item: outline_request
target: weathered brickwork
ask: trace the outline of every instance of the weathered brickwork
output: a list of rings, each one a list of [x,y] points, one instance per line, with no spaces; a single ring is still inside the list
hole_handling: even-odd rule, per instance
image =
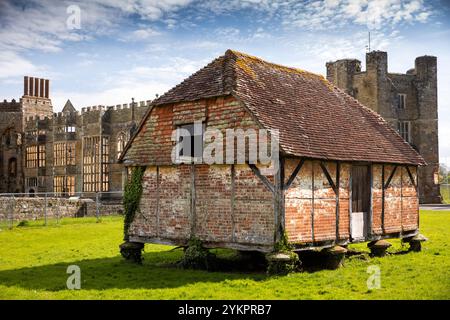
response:
[[[218,129],[225,135],[226,129],[238,127],[244,129],[258,129],[259,127],[240,104],[232,97],[224,98],[204,99],[200,101],[155,107],[152,111],[129,152],[138,155],[143,162],[155,162],[159,166],[148,166],[145,172],[143,185],[144,189],[139,210],[131,228],[131,236],[151,238],[156,237],[162,241],[169,240],[182,243],[192,235],[205,241],[218,244],[226,243],[237,246],[243,243],[261,246],[273,244],[274,230],[273,195],[262,182],[256,179],[252,170],[246,165],[193,165],[185,164],[173,166],[171,156],[175,141],[171,141],[172,131],[177,125],[208,120],[206,129]],[[269,181],[273,182],[273,177],[268,176]]]
[[[286,193],[286,230],[290,241],[297,243],[307,243],[313,241],[336,240],[336,197],[317,161],[306,161],[301,170]],[[408,231],[418,230],[418,201],[416,189],[405,167],[398,167],[388,187],[385,191],[384,226],[384,233],[382,229],[382,165],[374,164],[372,168],[372,231],[373,235],[383,235]],[[349,240],[350,232],[350,208],[351,204],[350,193],[350,181],[351,163],[340,163],[339,203],[339,229],[338,240]],[[289,176],[299,161],[290,159],[286,161],[286,176]],[[327,163],[326,167],[331,177],[336,177],[336,163]],[[394,167],[389,165],[384,165],[385,171],[385,184]],[[417,179],[416,167],[409,167],[413,180]]]
[[[438,131],[437,92],[437,58],[430,56],[422,56],[415,59],[415,67],[402,74],[388,72],[388,58],[386,52],[374,51],[366,54],[366,71],[361,71],[361,61],[354,59],[345,59],[327,63],[327,79],[343,90],[357,99],[364,105],[369,107],[378,113],[391,124],[394,129],[398,131],[398,122],[409,122],[409,142],[423,157],[428,164],[424,167],[419,168],[419,194],[421,203],[436,203],[441,201],[439,185],[435,182],[439,168]],[[406,96],[404,107],[398,108],[399,93]]]
[[[417,197],[417,192],[405,167],[397,167],[396,171],[389,185],[385,191],[384,224],[384,233],[383,228],[382,198],[383,194],[382,188],[383,170],[383,165],[373,165],[372,172],[373,176],[372,199],[372,217],[373,215],[372,232],[378,234],[416,230],[420,226],[418,225],[419,203]],[[386,183],[395,166],[390,165],[384,165],[384,178]],[[415,182],[417,182],[417,169],[413,167],[409,167],[410,172]]]

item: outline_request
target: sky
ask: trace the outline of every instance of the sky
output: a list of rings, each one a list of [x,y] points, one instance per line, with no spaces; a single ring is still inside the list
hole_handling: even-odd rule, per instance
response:
[[[0,100],[19,99],[23,93],[23,76],[27,75],[42,78],[50,79],[50,94],[55,112],[60,111],[68,98],[77,109],[95,105],[113,105],[131,102],[132,97],[137,101],[150,100],[163,93],[228,49],[238,50],[280,64],[296,67],[325,75],[325,62],[345,58],[357,58],[364,63],[369,30],[371,34],[371,49],[388,51],[389,72],[405,72],[414,66],[414,58],[423,55],[433,55],[438,57],[438,90],[440,161],[450,166],[450,1],[400,0],[326,0],[322,1],[264,0],[94,0],[87,1],[42,0],[0,0]]]

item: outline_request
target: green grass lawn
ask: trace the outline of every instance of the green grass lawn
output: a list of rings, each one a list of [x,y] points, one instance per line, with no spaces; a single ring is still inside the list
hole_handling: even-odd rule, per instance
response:
[[[358,259],[347,259],[344,266],[337,270],[325,270],[312,273],[298,273],[283,277],[269,277],[263,273],[209,272],[177,269],[172,264],[180,259],[182,252],[166,246],[146,244],[143,265],[137,265],[124,261],[120,256],[118,250],[122,235],[122,217],[107,217],[97,224],[93,218],[63,219],[60,224],[45,227],[34,224],[24,227],[0,231],[0,299],[450,299],[450,211],[424,211],[421,216],[421,232],[429,238],[421,253],[393,254],[383,258],[372,258],[367,261]],[[73,263],[81,268],[81,290],[66,290],[66,269]],[[367,268],[372,265],[380,266],[381,273],[381,289],[368,290],[366,283],[368,277]],[[405,251],[398,240],[392,240],[391,253]],[[361,244],[353,247],[367,251],[365,245]],[[215,251],[220,255],[230,255],[229,251]]]

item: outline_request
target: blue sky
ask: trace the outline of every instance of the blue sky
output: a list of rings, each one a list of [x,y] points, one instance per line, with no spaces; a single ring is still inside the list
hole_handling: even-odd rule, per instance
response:
[[[389,72],[404,72],[413,67],[415,57],[427,54],[438,56],[438,77],[440,148],[441,162],[450,163],[450,5],[447,1],[391,0],[370,1],[360,0],[297,1],[289,0],[210,0],[130,0],[126,1],[110,0],[72,1],[40,0],[22,1],[0,0],[0,99],[18,99],[22,95],[24,75],[51,78],[51,96],[55,111],[60,111],[66,100],[70,99],[77,108],[95,105],[112,105],[130,102],[133,96],[137,101],[153,99],[156,94],[162,94],[214,58],[224,53],[229,48],[255,55],[273,62],[296,67],[325,75],[325,62],[343,58],[357,58],[364,62],[368,31],[372,36],[371,49],[389,51]],[[72,11],[68,9],[72,4],[80,9],[80,28],[69,28],[67,22],[73,21]]]

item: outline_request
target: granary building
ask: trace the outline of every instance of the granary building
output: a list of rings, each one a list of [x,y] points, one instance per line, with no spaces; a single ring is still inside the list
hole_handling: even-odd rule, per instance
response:
[[[126,147],[121,159],[127,167],[144,167],[143,190],[139,206],[128,232],[130,241],[143,243],[150,242],[185,245],[191,237],[199,238],[206,247],[220,247],[267,252],[286,234],[290,243],[298,250],[394,237],[403,238],[416,236],[419,226],[419,204],[417,188],[417,168],[426,164],[423,158],[379,115],[322,77],[308,72],[271,63],[239,52],[229,50],[224,54],[154,101],[140,123],[136,132]],[[261,163],[241,163],[207,164],[196,156],[181,163],[173,161],[173,151],[178,142],[173,136],[174,130],[191,127],[200,122],[201,135],[213,129],[218,130],[225,135],[227,129],[255,130],[264,129],[278,133],[279,151],[274,156],[279,159],[279,170],[268,171]],[[194,137],[191,141],[194,145],[203,141]],[[223,149],[230,148],[225,141]]]

